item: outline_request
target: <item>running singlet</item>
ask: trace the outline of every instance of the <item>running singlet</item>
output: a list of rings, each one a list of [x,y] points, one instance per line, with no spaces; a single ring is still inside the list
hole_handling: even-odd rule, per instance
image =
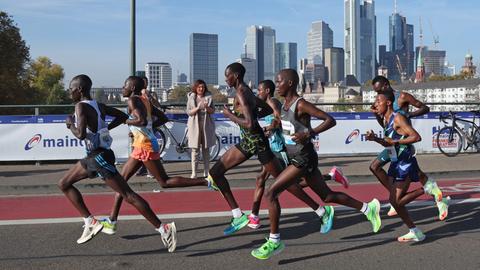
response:
[[[148,98],[142,96],[138,96],[141,100],[146,108],[147,114],[147,126],[139,126],[129,125],[129,128],[133,135],[133,141],[132,145],[134,148],[138,148],[143,150],[147,152],[159,152],[159,145],[157,140],[152,129],[152,108]],[[133,116],[129,116],[131,120]]]
[[[291,153],[302,150],[304,145],[299,145],[295,143],[292,139],[292,135],[298,132],[308,132],[309,130],[304,124],[297,120],[295,115],[297,106],[299,100],[303,99],[302,97],[298,97],[291,105],[289,109],[282,107],[281,114],[281,120],[283,132],[284,141],[288,152]],[[311,143],[311,139],[309,139],[305,144]]]
[[[279,127],[271,131],[271,135],[268,138],[271,150],[275,152],[279,152],[284,151],[285,147],[284,139],[283,138],[282,129]],[[270,126],[275,118],[273,114],[264,117],[265,124]],[[276,103],[276,105],[280,105],[277,107],[281,107],[281,103],[276,99],[272,98],[274,103]]]
[[[87,127],[86,133],[87,132],[85,140],[85,145],[87,153],[94,151],[100,148],[105,149],[110,149],[112,142],[112,137],[110,136],[107,123],[101,118],[101,114],[96,101],[94,100],[82,100],[81,103],[85,103],[94,108],[97,113],[97,132],[93,132]],[[76,124],[78,127],[78,118],[75,113]]]
[[[399,113],[407,117],[408,116],[408,112],[403,110],[400,106],[399,108],[398,100],[400,96],[400,91],[395,91],[395,90],[393,91],[394,97],[393,108],[394,112]]]

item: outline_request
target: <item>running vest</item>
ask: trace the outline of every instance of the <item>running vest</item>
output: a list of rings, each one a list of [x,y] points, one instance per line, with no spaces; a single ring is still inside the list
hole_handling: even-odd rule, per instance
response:
[[[271,150],[275,152],[280,152],[284,150],[285,145],[282,132],[282,128],[278,127],[271,131],[271,135],[268,138]],[[267,125],[271,125],[271,124],[275,118],[273,114],[264,117],[264,120]],[[281,107],[281,102],[274,98],[272,98],[273,102],[280,106],[278,107]]]
[[[108,125],[101,117],[101,113],[98,107],[98,103],[94,100],[82,100],[81,103],[85,103],[94,108],[97,114],[97,132],[93,132],[87,127],[86,132],[85,145],[87,153],[89,153],[100,148],[105,149],[110,149],[112,142],[112,138],[109,133]],[[78,126],[78,117],[75,112],[76,126]]]
[[[298,101],[304,98],[298,97],[291,105],[288,109],[282,106],[281,113],[281,120],[283,132],[283,135],[286,147],[289,153],[302,150],[304,145],[300,144],[296,144],[292,139],[292,135],[298,132],[308,132],[309,128],[302,123],[296,119],[296,114]],[[305,144],[311,143],[311,139],[309,139]]]
[[[385,125],[384,132],[385,137],[391,138],[393,140],[399,140],[405,138],[405,136],[398,133],[396,131],[394,128],[394,121],[396,114],[394,111],[390,117],[389,122]],[[405,149],[409,148],[409,145],[402,144],[395,148],[397,154],[396,157],[400,156]]]
[[[152,108],[150,102],[146,97],[142,96],[138,96],[143,103],[146,109],[147,115],[147,126],[139,126],[129,125],[129,128],[133,135],[133,141],[132,146],[141,148],[149,152],[159,152],[159,147],[158,142],[152,128]],[[133,118],[130,114],[128,118],[133,119]]]
[[[408,116],[408,112],[403,110],[399,105],[398,102],[398,100],[400,96],[400,91],[397,91],[393,90],[394,97],[393,108],[394,112],[399,113],[405,116]]]

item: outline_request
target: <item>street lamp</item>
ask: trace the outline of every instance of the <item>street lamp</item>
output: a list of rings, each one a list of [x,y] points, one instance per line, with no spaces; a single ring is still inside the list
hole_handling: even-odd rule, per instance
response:
[[[136,11],[135,10],[135,0],[131,0],[131,24],[130,41],[131,45],[130,60],[130,75],[133,76],[135,75],[136,67],[136,50],[135,27],[136,29],[135,20],[136,20],[135,15]]]

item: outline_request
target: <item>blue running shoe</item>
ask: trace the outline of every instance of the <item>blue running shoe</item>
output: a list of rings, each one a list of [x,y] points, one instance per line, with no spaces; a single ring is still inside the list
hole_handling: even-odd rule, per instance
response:
[[[331,229],[333,225],[334,209],[332,206],[324,206],[325,212],[323,216],[322,217],[322,222],[320,230],[320,233],[324,234],[328,233]]]

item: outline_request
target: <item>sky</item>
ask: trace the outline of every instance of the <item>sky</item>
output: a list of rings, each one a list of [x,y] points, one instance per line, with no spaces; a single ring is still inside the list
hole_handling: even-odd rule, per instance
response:
[[[298,59],[306,57],[306,38],[312,22],[322,20],[329,24],[334,33],[334,47],[344,47],[343,36],[344,13],[342,0],[243,0],[239,1],[211,0],[137,0],[137,51],[136,70],[143,70],[146,62],[169,62],[172,66],[174,82],[178,73],[189,74],[189,37],[192,32],[219,34],[219,83],[223,84],[223,69],[230,63],[237,60],[242,52],[246,28],[251,25],[266,25],[276,29],[276,42],[296,42],[298,46]],[[22,37],[30,48],[31,59],[45,55],[64,68],[66,85],[73,76],[81,73],[89,75],[93,81],[94,87],[121,87],[130,70],[130,0],[0,0],[0,10],[5,11],[11,16],[20,29]],[[419,45],[419,19],[421,15],[424,35],[424,45],[433,46],[432,32],[440,38],[437,48],[447,50],[447,60],[456,66],[458,71],[464,63],[464,57],[467,52],[472,53],[477,66],[480,58],[480,37],[478,33],[480,26],[480,0],[397,0],[398,13],[408,18],[406,22],[415,26],[415,46]],[[392,14],[394,7],[394,0],[376,0],[375,5],[377,20],[377,45],[388,44],[388,17]]]

